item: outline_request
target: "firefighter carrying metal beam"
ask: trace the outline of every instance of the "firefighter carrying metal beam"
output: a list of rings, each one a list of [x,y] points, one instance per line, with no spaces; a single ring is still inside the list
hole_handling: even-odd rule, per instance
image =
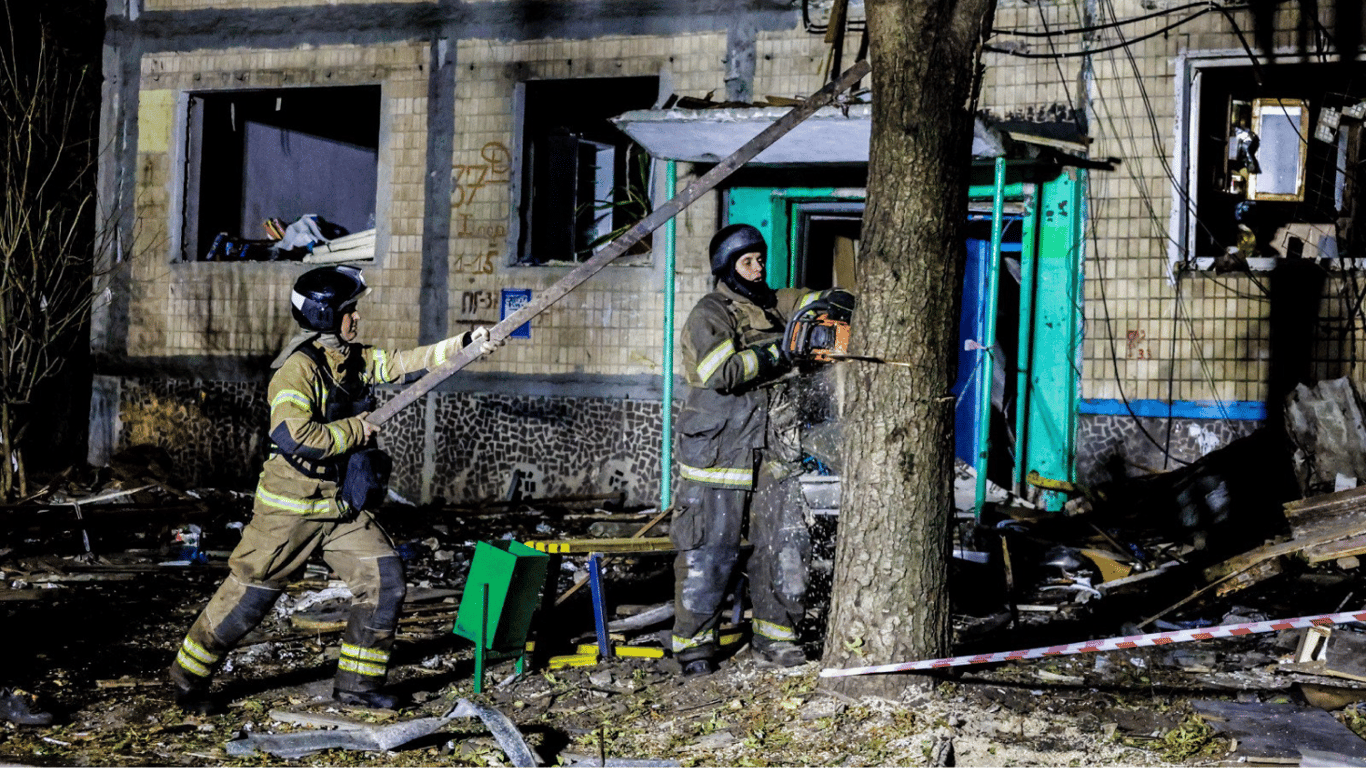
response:
[[[281,352],[268,387],[270,450],[257,488],[252,517],[229,561],[231,573],[187,632],[169,672],[178,706],[202,714],[218,709],[210,694],[210,679],[228,652],[263,619],[281,593],[283,581],[302,568],[315,550],[350,587],[353,597],[334,682],[334,698],[345,704],[388,709],[399,706],[398,698],[384,691],[399,609],[407,591],[401,559],[371,513],[385,494],[391,461],[372,443],[380,427],[365,420],[374,406],[373,385],[397,381],[407,374],[441,365],[454,352],[474,343],[484,355],[500,346],[483,327],[430,345],[402,351],[383,350],[357,343],[360,319],[357,302],[369,291],[359,269],[342,266],[313,269],[296,280],[291,296],[292,314],[303,329]]]

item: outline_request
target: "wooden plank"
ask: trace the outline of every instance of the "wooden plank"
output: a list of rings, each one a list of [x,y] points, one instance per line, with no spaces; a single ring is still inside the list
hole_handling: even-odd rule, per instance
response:
[[[1351,489],[1290,501],[1283,504],[1283,508],[1288,518],[1300,516],[1311,511],[1354,506],[1358,504],[1366,504],[1366,485]]]
[[[507,338],[512,332],[544,311],[676,215],[822,107],[834,102],[837,96],[853,86],[870,71],[868,61],[860,61],[814,94],[802,104],[781,117],[736,151],[632,227],[603,249],[507,317],[489,329],[490,338],[497,341]],[[461,350],[376,410],[366,420],[379,426],[450,376],[467,366],[481,355],[477,345],[472,344]]]
[[[1340,523],[1346,523],[1348,518],[1362,520],[1363,528],[1366,528],[1366,486],[1283,503],[1283,511],[1292,528],[1295,538],[1303,538]]]
[[[1236,754],[1250,759],[1271,760],[1292,760],[1298,765],[1303,749],[1336,753],[1356,759],[1366,759],[1366,742],[1324,710],[1292,705],[1201,700],[1195,700],[1190,704],[1217,732],[1237,740]]]
[[[1308,563],[1315,564],[1344,557],[1366,553],[1366,534],[1363,534],[1307,548],[1302,552]]]
[[[1313,536],[1270,544],[1234,557],[1206,569],[1204,574],[1207,581],[1214,581],[1222,578],[1230,573],[1241,570],[1252,564],[1283,555],[1293,554],[1312,547],[1323,545],[1363,533],[1360,524],[1354,522],[1326,530]]]
[[[1347,511],[1328,518],[1324,518],[1306,522],[1302,525],[1292,525],[1292,536],[1296,539],[1304,539],[1313,538],[1337,528],[1355,527],[1359,531],[1366,532],[1366,508]]]
[[[1283,572],[1282,558],[1277,557],[1253,564],[1243,571],[1232,575],[1216,589],[1216,597],[1223,597]]]
[[[1159,618],[1192,601],[1212,589],[1218,588],[1222,590],[1225,586],[1236,581],[1245,574],[1257,569],[1260,564],[1254,564],[1244,571],[1238,572],[1225,576],[1222,580],[1205,585],[1181,600],[1139,622],[1136,626],[1141,630]],[[1267,561],[1279,564],[1279,560]],[[1221,590],[1219,596],[1225,593]],[[1278,564],[1276,571],[1280,571]]]

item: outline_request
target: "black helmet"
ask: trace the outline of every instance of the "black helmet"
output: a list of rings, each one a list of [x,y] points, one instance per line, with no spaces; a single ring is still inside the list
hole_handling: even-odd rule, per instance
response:
[[[717,277],[723,277],[729,274],[738,258],[746,253],[757,252],[764,256],[767,256],[767,245],[759,229],[747,224],[733,224],[719,230],[710,241],[711,273]]]
[[[368,290],[360,269],[348,266],[334,266],[314,269],[300,276],[294,285],[291,295],[291,305],[293,318],[306,330],[329,332],[338,330],[341,317],[351,311],[359,300]]]

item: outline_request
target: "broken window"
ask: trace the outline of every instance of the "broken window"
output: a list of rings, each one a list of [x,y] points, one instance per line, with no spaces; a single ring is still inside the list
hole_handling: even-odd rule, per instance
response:
[[[185,211],[181,258],[186,261],[256,261],[304,258],[317,244],[374,229],[377,193],[380,108],[379,85],[191,93],[189,98],[186,143]]]
[[[1362,180],[1363,124],[1366,108],[1366,69],[1353,63],[1349,74],[1338,63],[1279,63],[1254,67],[1244,60],[1210,59],[1189,61],[1187,170],[1184,205],[1178,203],[1184,223],[1184,252],[1177,258],[1201,269],[1271,269],[1277,258],[1335,258],[1360,252],[1362,212],[1358,192]]]
[[[627,111],[650,108],[658,99],[658,77],[632,77],[529,81],[524,84],[524,110],[521,219],[518,263],[534,265],[585,260],[652,211],[650,159],[646,152],[607,119]],[[651,240],[647,236],[627,253],[649,253]]]

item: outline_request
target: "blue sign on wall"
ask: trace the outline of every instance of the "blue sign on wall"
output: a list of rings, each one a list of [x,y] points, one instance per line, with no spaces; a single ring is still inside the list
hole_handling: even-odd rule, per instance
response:
[[[501,292],[501,303],[500,320],[505,319],[516,312],[524,305],[530,302],[532,297],[532,289],[511,289],[503,288]],[[531,335],[530,323],[526,322],[507,335],[511,338],[524,338],[529,339]]]

